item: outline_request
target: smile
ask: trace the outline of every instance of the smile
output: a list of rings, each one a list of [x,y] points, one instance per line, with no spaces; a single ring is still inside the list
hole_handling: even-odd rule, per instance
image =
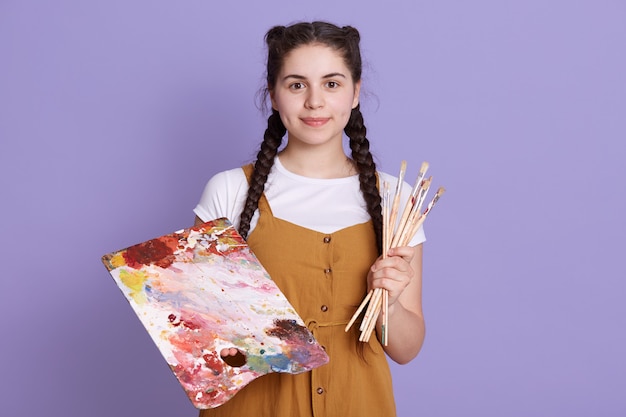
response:
[[[325,125],[330,119],[331,118],[301,118],[302,122],[307,125],[313,127],[317,127]]]

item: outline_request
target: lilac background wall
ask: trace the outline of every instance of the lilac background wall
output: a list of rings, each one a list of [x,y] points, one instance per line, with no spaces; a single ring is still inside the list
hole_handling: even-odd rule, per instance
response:
[[[617,0],[439,1],[376,2],[319,0],[315,2],[269,0],[241,5],[237,2],[140,0],[77,1],[1,0],[0,9],[0,254],[3,270],[0,279],[1,344],[0,415],[30,415],[45,407],[51,416],[195,416],[195,412],[99,260],[100,255],[192,224],[193,208],[209,175],[246,162],[253,156],[265,122],[253,102],[263,79],[263,33],[274,24],[319,18],[357,26],[363,34],[363,52],[367,60],[365,114],[373,147],[382,168],[395,174],[402,158],[408,159],[411,182],[421,161],[428,160],[436,183],[449,189],[427,223],[428,242],[425,250],[424,303],[429,335],[421,355],[409,365],[393,367],[400,416],[626,416],[626,289],[624,261],[626,153],[626,3]]]

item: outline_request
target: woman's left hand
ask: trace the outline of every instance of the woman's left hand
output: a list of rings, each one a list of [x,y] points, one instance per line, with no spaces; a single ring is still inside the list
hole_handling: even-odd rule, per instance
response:
[[[405,246],[389,249],[386,258],[379,257],[372,266],[368,275],[368,290],[375,288],[385,288],[388,292],[389,306],[392,306],[411,281],[415,274],[411,264],[416,251],[414,247]]]

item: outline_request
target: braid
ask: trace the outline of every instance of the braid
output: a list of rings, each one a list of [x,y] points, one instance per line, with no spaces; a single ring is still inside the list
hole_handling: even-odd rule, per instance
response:
[[[282,139],[286,132],[286,129],[283,124],[277,111],[274,109],[268,119],[268,126],[265,132],[263,141],[260,147],[251,177],[246,201],[240,217],[239,232],[242,237],[246,240],[250,227],[250,222],[254,213],[258,207],[258,202],[263,192],[268,175],[274,163],[274,159],[282,142]]]
[[[344,130],[349,139],[350,147],[352,151],[352,157],[356,164],[358,173],[359,172],[360,188],[367,206],[367,210],[371,217],[373,222],[377,246],[379,254],[382,253],[382,223],[381,200],[380,193],[377,186],[376,170],[376,166],[369,148],[369,142],[366,136],[366,128],[364,124],[363,117],[358,104],[357,107],[352,110],[350,118]]]

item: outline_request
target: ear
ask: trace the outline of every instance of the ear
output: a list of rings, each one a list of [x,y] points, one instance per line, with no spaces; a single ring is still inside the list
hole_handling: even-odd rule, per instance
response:
[[[271,90],[268,86],[268,90],[271,103],[272,107],[272,109],[277,111],[277,105],[275,100],[274,91],[272,88]]]
[[[359,81],[355,84],[354,91],[354,97],[353,102],[352,109],[356,108],[359,104],[360,97],[361,81]]]

